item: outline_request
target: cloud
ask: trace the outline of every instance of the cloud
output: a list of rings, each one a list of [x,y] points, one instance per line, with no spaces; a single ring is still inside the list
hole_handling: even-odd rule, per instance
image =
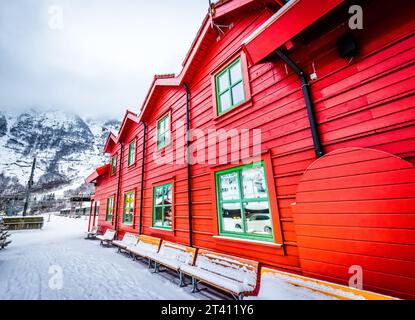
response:
[[[23,110],[33,106],[73,111],[85,116],[94,117],[120,117],[127,107],[137,111],[147,91],[155,73],[164,73],[179,72],[186,53],[189,48],[207,10],[207,1],[171,0],[158,1],[124,0],[17,0],[15,1],[1,1],[0,9],[0,109]],[[62,10],[62,28],[54,28],[52,18],[56,17],[56,7]]]

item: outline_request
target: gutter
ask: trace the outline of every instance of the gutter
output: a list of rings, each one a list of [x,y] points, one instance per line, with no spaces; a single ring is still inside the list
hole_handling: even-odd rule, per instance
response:
[[[142,230],[143,212],[143,203],[144,187],[144,183],[145,163],[145,154],[146,148],[147,128],[147,124],[144,122],[140,122],[142,123],[144,132],[143,131],[143,136],[142,157],[142,161],[141,176],[141,180],[140,201],[140,206],[139,227],[139,234],[142,234]]]
[[[121,180],[122,166],[122,162],[123,148],[124,146],[121,142],[120,147],[119,167],[118,176],[117,190],[116,203],[116,212],[114,226],[115,231],[117,232],[118,226],[119,208],[119,203],[121,184]]]
[[[193,248],[193,232],[192,203],[191,198],[192,200],[191,181],[191,161],[190,138],[190,91],[188,85],[185,83],[182,84],[186,92],[186,130],[187,164],[187,179],[188,187],[187,185],[188,193],[188,212],[189,234],[189,246]]]
[[[276,53],[299,77],[301,81],[301,86],[303,93],[305,101],[311,130],[315,153],[317,158],[321,158],[324,154],[323,147],[321,143],[320,134],[318,129],[318,125],[315,116],[315,111],[313,102],[311,96],[309,87],[310,85],[308,81],[307,77],[304,71],[282,50],[278,49]]]

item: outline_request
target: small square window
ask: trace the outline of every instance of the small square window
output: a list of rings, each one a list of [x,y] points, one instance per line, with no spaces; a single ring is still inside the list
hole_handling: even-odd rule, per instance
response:
[[[157,122],[157,149],[161,149],[165,147],[169,144],[170,140],[170,115],[171,114],[167,115]]]
[[[246,96],[244,86],[244,81],[242,69],[242,63],[240,57],[228,66],[215,77],[216,89],[217,106],[219,115],[225,112],[246,101]]]
[[[128,161],[128,166],[134,165],[136,157],[136,140],[134,140],[129,144]]]
[[[132,224],[133,220],[134,207],[135,197],[135,193],[133,192],[129,192],[125,194],[124,199],[124,204],[123,219],[123,223],[126,224]]]
[[[117,161],[117,157],[115,154],[111,159],[111,167],[110,172],[111,176],[114,176],[116,172]]]
[[[111,197],[107,199],[107,204],[106,217],[106,221],[108,222],[112,222],[114,206],[114,197]]]

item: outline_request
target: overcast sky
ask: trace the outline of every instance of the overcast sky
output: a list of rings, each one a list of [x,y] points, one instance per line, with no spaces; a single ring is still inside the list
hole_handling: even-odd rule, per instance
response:
[[[149,88],[155,73],[178,73],[181,69],[181,64],[200,26],[208,8],[208,0],[29,0],[0,0],[0,110],[21,111],[31,107],[73,111],[85,117],[121,117],[127,107],[136,112]]]

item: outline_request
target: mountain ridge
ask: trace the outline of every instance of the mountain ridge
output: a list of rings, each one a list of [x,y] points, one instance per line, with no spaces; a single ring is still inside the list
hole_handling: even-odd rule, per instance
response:
[[[0,110],[0,195],[8,193],[20,192],[27,185],[34,156],[36,155],[37,160],[34,177],[34,189],[45,191],[60,189],[76,188],[82,185],[84,178],[95,168],[108,162],[108,158],[102,152],[105,142],[110,131],[116,132],[120,125],[120,121],[113,119],[99,119],[83,118],[74,113],[56,110],[44,111],[31,109],[17,114]]]

